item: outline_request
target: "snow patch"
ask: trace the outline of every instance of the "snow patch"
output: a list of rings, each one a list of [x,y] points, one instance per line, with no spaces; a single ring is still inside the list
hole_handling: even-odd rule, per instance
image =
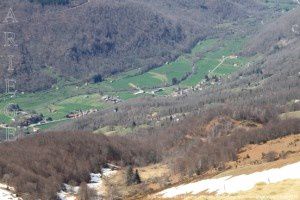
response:
[[[202,192],[213,193],[217,193],[218,195],[228,193],[235,193],[252,189],[258,183],[277,183],[289,179],[300,179],[300,162],[285,166],[281,168],[267,170],[247,175],[232,176],[228,176],[220,178],[204,180],[171,188],[158,193],[158,195],[164,198],[173,198],[180,195],[191,194],[195,195]]]
[[[8,186],[4,184],[0,184],[0,199],[3,200],[23,200],[20,198],[15,196],[17,195],[13,193],[14,189],[12,187],[8,187]]]
[[[104,192],[103,184],[103,180],[102,177],[108,177],[116,173],[116,171],[111,171],[113,170],[107,168],[103,169],[102,170],[102,176],[101,173],[92,173],[90,174],[91,180],[87,185],[90,189],[94,189],[99,197],[99,199]],[[65,189],[57,194],[60,200],[76,200],[76,194],[78,194],[79,190],[79,186],[76,186],[74,187],[67,184],[63,184]]]

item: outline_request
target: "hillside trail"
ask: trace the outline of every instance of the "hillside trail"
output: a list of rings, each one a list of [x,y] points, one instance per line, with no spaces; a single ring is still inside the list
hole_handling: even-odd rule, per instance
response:
[[[97,0],[86,0],[86,1],[81,3],[77,5],[72,6],[66,9],[65,9],[55,12],[52,13],[52,12],[48,14],[58,14],[71,11],[77,9],[78,9],[82,7],[86,6],[86,5],[96,1]]]
[[[67,12],[68,11],[76,9],[83,7],[88,4],[97,2],[99,0],[86,0],[86,1],[76,5],[64,10],[61,10]]]
[[[98,0],[87,0],[83,2],[73,6],[71,6],[67,8],[56,11],[40,11],[42,12],[35,14],[37,15],[32,15],[28,17],[24,18],[23,18],[21,22],[29,21],[35,18],[36,19],[41,17],[45,17],[53,15],[65,14],[71,11],[82,8],[93,2],[95,2]]]
[[[223,57],[219,64],[211,71],[210,72],[209,74],[211,74],[216,70],[228,59],[233,59],[232,56],[226,56],[228,57]]]

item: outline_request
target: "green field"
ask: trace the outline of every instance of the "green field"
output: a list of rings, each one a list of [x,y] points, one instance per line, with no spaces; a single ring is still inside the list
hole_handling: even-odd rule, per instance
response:
[[[239,38],[237,39],[231,39],[224,41],[220,41],[216,39],[210,39],[200,42],[192,49],[190,53],[184,54],[172,62],[171,62],[142,74],[136,75],[133,74],[138,72],[136,70],[129,72],[124,75],[119,76],[114,79],[113,78],[108,82],[99,84],[100,87],[106,86],[104,87],[112,92],[115,91],[133,90],[136,88],[131,86],[133,85],[145,90],[160,87],[164,87],[172,84],[172,79],[175,78],[180,81],[187,73],[193,73],[193,65],[195,65],[196,73],[192,75],[181,83],[181,85],[186,87],[193,86],[200,82],[209,72],[211,70],[219,64],[223,56],[229,56],[238,53],[242,48],[247,38]],[[239,57],[237,59],[231,60],[227,60],[215,71],[214,75],[220,76],[227,75],[235,71],[247,63],[247,58]]]
[[[8,104],[13,103],[18,104],[23,110],[31,112],[41,113],[46,117],[50,117],[54,120],[64,119],[68,113],[78,110],[101,109],[110,107],[114,107],[114,104],[102,100],[102,95],[110,95],[124,100],[150,94],[153,88],[163,88],[164,90],[157,93],[156,95],[166,95],[171,94],[174,89],[172,85],[172,79],[175,78],[180,81],[185,77],[185,79],[178,84],[182,87],[189,87],[194,86],[200,82],[209,72],[219,65],[223,57],[238,54],[241,50],[246,41],[246,38],[230,38],[226,40],[210,39],[200,42],[188,53],[181,55],[175,60],[162,66],[141,74],[138,69],[133,70],[114,76],[108,78],[104,81],[98,84],[92,84],[77,86],[70,80],[66,86],[66,82],[61,81],[54,87],[50,90],[46,91],[27,94],[19,94],[15,97],[3,96],[0,97],[0,123],[9,123],[12,117],[4,114],[4,109]],[[249,58],[241,57],[234,59],[226,59],[223,64],[218,67],[211,75],[215,75],[222,76],[227,75],[235,71],[245,65]],[[146,93],[137,95],[133,94],[142,88]],[[43,125],[42,128],[47,128],[52,126],[57,123],[47,125]]]
[[[200,81],[204,79],[205,75],[213,75],[224,76],[236,71],[242,67],[247,63],[248,58],[242,57],[238,57],[235,59],[226,59],[223,64],[220,65],[214,72],[215,73],[210,74],[210,70],[211,71],[221,63],[223,57],[227,57],[232,55],[236,55],[242,48],[246,41],[246,38],[240,38],[236,39],[232,39],[224,42],[216,40],[210,41],[206,43],[202,44],[202,48],[197,47],[198,52],[194,52],[194,55],[200,54],[204,57],[195,63],[196,71],[190,78],[186,80],[181,83],[182,86],[193,86],[200,82]],[[206,53],[206,49],[213,49]],[[216,48],[216,43],[218,45]]]
[[[136,89],[130,85],[134,85],[140,88],[145,89],[149,89],[159,87],[163,87],[167,84],[171,84],[172,82],[172,78],[175,78],[180,79],[187,73],[192,71],[192,62],[183,56],[181,56],[175,61],[171,63],[166,64],[158,68],[149,71],[140,75],[131,76],[127,76],[116,79],[109,83],[107,83],[110,88],[117,91],[120,90],[131,90]],[[99,84],[102,85],[104,84]]]
[[[69,86],[57,90],[55,89],[44,92],[41,92],[29,94],[20,94],[14,98],[2,97],[0,103],[1,110],[0,117],[0,123],[7,123],[10,121],[11,117],[4,115],[5,109],[7,105],[12,103],[17,104],[25,111],[40,113],[47,117],[51,117],[55,120],[63,118],[69,113],[73,111],[81,109],[81,110],[96,109],[102,109],[108,106],[106,103],[101,100],[101,96],[98,94],[87,95],[83,95],[86,91],[82,88],[77,89],[73,86]]]

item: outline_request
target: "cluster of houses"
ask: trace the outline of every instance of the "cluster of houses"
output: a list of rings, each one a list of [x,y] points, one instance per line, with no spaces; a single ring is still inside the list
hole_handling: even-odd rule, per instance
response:
[[[72,112],[66,115],[66,118],[72,119],[76,119],[87,115],[100,111],[97,109],[91,109],[89,110],[83,111],[81,110]]]
[[[159,92],[161,92],[165,89],[161,88],[156,88],[158,89],[155,89],[151,91],[148,92],[141,89],[139,89],[136,93],[135,91],[134,95],[145,94],[147,94],[145,93],[153,95]]]
[[[116,104],[122,102],[122,101],[119,97],[115,97],[107,95],[106,95],[102,97],[102,101],[103,100],[107,102],[111,102]]]
[[[173,97],[175,97],[185,96],[193,89],[189,88],[181,89],[183,88],[177,88],[172,94]]]
[[[221,85],[222,83],[220,78],[216,76],[211,77],[213,78],[208,78],[204,79],[196,85],[189,88],[177,88],[172,94],[173,97],[185,96],[189,94],[190,92],[197,91],[202,91],[205,87],[210,86],[217,85]]]
[[[39,114],[27,114],[29,115],[22,116],[18,121],[18,125],[22,127],[27,127],[33,124],[43,124],[47,122],[44,119],[43,115]]]
[[[19,106],[18,104],[9,104],[5,109],[6,114],[10,114],[8,115],[12,116],[12,121],[15,122],[16,125],[20,127],[26,127],[32,125],[30,124],[35,124],[39,123],[44,120],[44,119],[43,115],[33,114],[27,112],[22,110]],[[6,124],[2,124],[2,126],[6,126]]]
[[[162,117],[156,112],[151,113],[153,114],[148,114],[147,116],[147,120],[150,122],[156,122],[154,123],[159,124],[163,121],[167,121],[176,122],[176,123],[180,121],[188,115],[190,113],[180,113],[174,114],[167,116]]]

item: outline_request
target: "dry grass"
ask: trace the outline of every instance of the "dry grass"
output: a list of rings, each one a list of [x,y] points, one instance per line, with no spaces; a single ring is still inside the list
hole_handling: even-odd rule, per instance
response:
[[[138,185],[127,186],[125,181],[126,179],[125,169],[119,171],[113,176],[109,178],[106,182],[107,189],[106,194],[112,193],[108,190],[118,191],[118,196],[122,199],[128,199],[132,200],[141,199],[145,199],[145,196],[151,194],[158,192],[164,188],[169,187],[177,183],[181,180],[179,176],[173,175],[167,165],[163,164],[158,164],[154,165],[150,165],[145,167],[136,168],[139,172],[140,176],[142,180],[142,184]]]
[[[279,154],[283,152],[291,152],[291,154],[299,153],[300,151],[300,135],[293,135],[286,137],[270,141],[269,140],[266,144],[258,145],[249,145],[242,149],[242,153],[239,154],[239,160],[240,162],[250,164],[248,163],[254,162],[261,159],[261,157],[262,153],[266,153],[272,151],[273,151]],[[244,159],[249,155],[251,157],[248,159]]]
[[[241,152],[238,156],[239,158],[237,162],[231,162],[227,164],[231,166],[231,169],[224,172],[215,177],[221,177],[229,175],[234,175],[249,174],[254,172],[261,171],[274,168],[279,168],[285,165],[294,163],[300,161],[300,135],[292,135],[286,137],[274,140],[268,141],[267,143],[258,145],[248,145],[244,148],[243,148]],[[262,160],[262,153],[267,153],[271,151],[277,152],[279,154],[285,152],[287,157],[283,158],[279,158],[273,162],[267,163]]]
[[[204,195],[196,196],[192,196],[183,198],[179,198],[177,199],[194,200],[299,200],[300,198],[300,180],[287,180],[282,182],[274,184],[257,184],[256,187],[249,191],[230,195],[212,196]]]
[[[294,112],[290,112],[282,114],[280,116],[281,119],[300,119],[300,111],[296,111]]]
[[[188,195],[175,198],[172,198],[172,200],[300,200],[300,180],[286,180],[279,183],[273,184],[268,184],[260,183],[256,185],[253,189],[246,192],[242,192],[234,194],[226,195],[222,195],[218,196],[205,194],[192,195]],[[168,200],[154,196],[145,198],[147,200]]]

